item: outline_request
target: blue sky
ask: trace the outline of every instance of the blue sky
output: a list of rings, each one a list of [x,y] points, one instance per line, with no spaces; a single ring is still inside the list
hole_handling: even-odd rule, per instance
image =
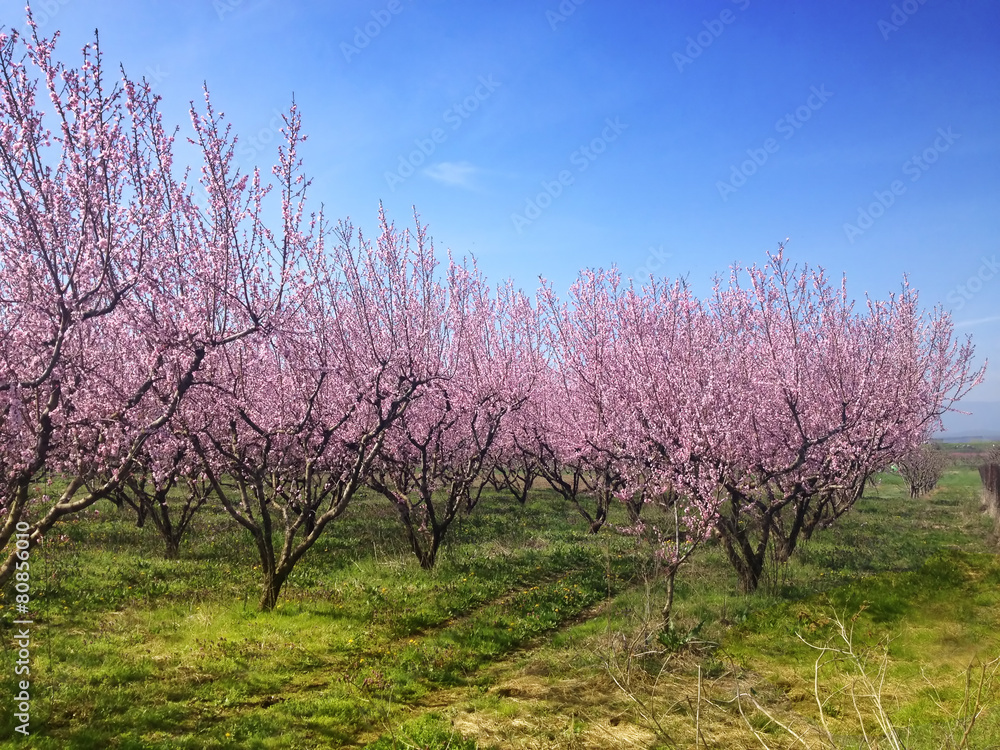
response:
[[[154,81],[169,119],[189,129],[186,109],[204,80],[242,138],[239,156],[246,166],[271,163],[279,112],[296,96],[310,140],[302,152],[314,180],[313,195],[333,215],[372,229],[379,199],[398,224],[408,224],[415,205],[440,249],[475,254],[488,277],[535,289],[540,274],[564,290],[581,267],[618,265],[626,275],[686,276],[702,295],[731,263],[757,263],[786,236],[791,259],[823,267],[835,277],[845,272],[852,294],[885,297],[907,273],[927,307],[942,303],[995,367],[969,405],[1000,420],[1000,179],[1000,5],[990,0],[806,3],[785,0],[717,0],[680,3],[514,0],[501,3],[418,0],[344,0],[332,3],[249,0],[147,0],[137,3],[37,0],[32,4],[43,32],[63,30],[60,57],[76,62],[78,49],[99,28],[106,59]],[[3,0],[3,24],[23,26],[23,5]],[[957,431],[972,422],[950,420]]]

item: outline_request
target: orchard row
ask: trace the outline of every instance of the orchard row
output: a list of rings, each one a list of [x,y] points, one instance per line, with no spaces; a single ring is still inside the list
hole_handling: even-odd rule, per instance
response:
[[[870,475],[925,442],[944,412],[983,377],[971,369],[972,345],[956,341],[948,314],[923,311],[905,282],[896,296],[855,306],[843,284],[833,284],[819,271],[792,268],[779,249],[762,267],[736,268],[701,300],[682,282],[623,280],[616,271],[583,271],[564,300],[547,284],[530,296],[507,283],[491,287],[472,262],[439,257],[421,224],[401,232],[382,215],[373,237],[309,208],[299,149],[305,139],[295,105],[282,119],[284,142],[271,173],[241,173],[234,157],[238,141],[208,96],[191,110],[193,144],[202,158],[199,172],[182,171],[174,164],[174,132],[164,128],[151,87],[124,77],[108,79],[96,44],[85,48],[79,68],[66,67],[53,58],[53,40],[0,36],[0,475],[3,479],[0,584],[13,575],[18,524],[29,524],[32,546],[62,520],[107,497],[154,521],[174,556],[194,512],[206,502],[219,503],[255,540],[262,572],[261,607],[273,607],[291,570],[366,486],[394,505],[419,563],[431,568],[458,512],[473,509],[485,483],[507,488],[520,498],[541,478],[578,507],[596,534],[614,502],[626,503],[636,533],[644,529],[644,507],[658,503],[669,521],[652,529],[670,575],[708,536],[718,536],[746,591],[757,586],[768,550],[787,559],[799,539],[850,509]],[[57,496],[39,496],[31,489],[52,476],[66,479]]]

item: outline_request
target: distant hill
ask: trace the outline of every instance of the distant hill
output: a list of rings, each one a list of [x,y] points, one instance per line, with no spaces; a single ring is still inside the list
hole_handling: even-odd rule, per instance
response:
[[[975,440],[1000,440],[1000,402],[963,402],[959,405],[961,409],[971,413],[967,415],[959,414],[946,414],[943,419],[945,431],[938,433],[933,437],[951,442],[969,442]]]

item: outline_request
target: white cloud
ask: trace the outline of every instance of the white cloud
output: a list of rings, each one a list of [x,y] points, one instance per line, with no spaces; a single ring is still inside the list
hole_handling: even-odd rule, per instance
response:
[[[967,327],[991,322],[1000,321],[1000,316],[993,316],[984,318],[968,320],[955,323],[955,327]]]
[[[432,165],[424,170],[425,174],[435,180],[449,185],[467,188],[472,188],[470,180],[478,170],[475,166],[468,162],[442,162]]]

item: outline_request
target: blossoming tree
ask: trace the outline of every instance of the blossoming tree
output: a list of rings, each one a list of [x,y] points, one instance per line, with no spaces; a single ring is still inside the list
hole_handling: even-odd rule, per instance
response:
[[[485,472],[494,468],[500,436],[511,428],[508,419],[524,406],[538,378],[541,365],[536,312],[527,298],[508,283],[493,293],[476,270],[452,263],[448,270],[448,307],[437,369],[438,377],[422,387],[408,410],[392,428],[369,481],[370,486],[393,503],[402,522],[410,546],[424,569],[433,567],[448,530],[462,506],[471,511],[479,495]]]
[[[97,42],[84,48],[80,68],[67,67],[53,58],[56,40],[39,37],[29,10],[30,39],[13,32],[0,34],[0,351],[0,476],[4,485],[0,544],[9,552],[0,569],[0,584],[10,578],[16,554],[9,543],[19,523],[33,546],[61,517],[81,510],[116,491],[129,474],[147,438],[171,420],[209,357],[229,344],[262,329],[283,273],[276,268],[277,285],[262,284],[268,260],[259,216],[250,211],[263,190],[240,179],[225,183],[216,166],[231,158],[220,141],[197,134],[205,165],[202,178],[213,199],[207,216],[196,209],[186,179],[173,174],[173,135],[164,129],[150,86],[126,77],[108,80]],[[29,485],[57,474],[66,480],[57,496],[32,504]]]

